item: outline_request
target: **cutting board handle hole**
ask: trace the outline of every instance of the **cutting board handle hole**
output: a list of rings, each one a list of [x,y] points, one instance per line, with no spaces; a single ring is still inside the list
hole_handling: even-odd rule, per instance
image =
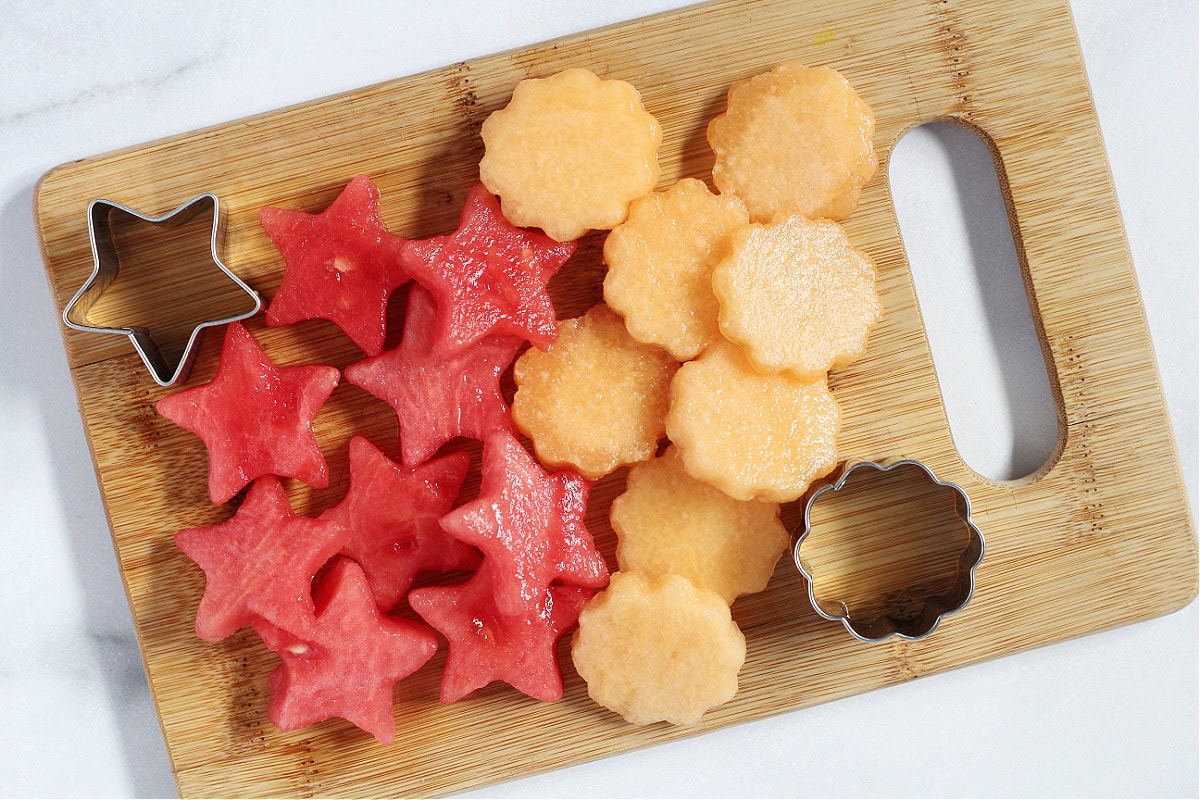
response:
[[[949,122],[930,122],[909,130],[895,145],[888,159],[888,180],[955,446],[967,465],[993,480],[1014,480],[1034,473],[1054,455],[1060,435],[1058,414],[998,172],[992,151],[975,129]]]

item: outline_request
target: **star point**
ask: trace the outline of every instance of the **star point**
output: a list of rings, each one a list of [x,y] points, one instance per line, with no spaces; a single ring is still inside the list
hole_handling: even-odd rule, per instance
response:
[[[315,591],[316,618],[309,636],[294,636],[267,623],[254,626],[266,645],[280,656],[281,662],[268,679],[271,691],[267,714],[280,730],[296,730],[338,716],[372,734],[383,745],[394,741],[393,686],[425,664],[438,648],[434,632],[420,623],[388,617],[378,610],[361,567],[349,558],[337,558]]]
[[[209,454],[209,494],[214,505],[227,502],[255,478],[270,474],[297,478],[319,489],[329,484],[328,466],[313,433],[312,420],[338,383],[341,375],[335,367],[319,365],[277,366],[261,348],[243,324],[233,322],[227,331],[216,376],[208,383],[171,394],[159,400],[155,407],[159,414],[200,437]]]
[[[406,243],[405,266],[412,278],[430,291],[439,306],[446,311],[440,336],[454,347],[464,347],[487,335],[518,336],[543,349],[557,338],[556,314],[545,285],[575,251],[576,242],[558,242],[538,232],[515,227],[502,216],[498,200],[480,184],[469,190],[457,230],[452,234]]]
[[[442,519],[442,526],[455,537],[480,549],[494,566],[492,580],[500,613],[515,615],[527,612],[532,604],[536,604],[552,582],[597,589],[608,583],[608,568],[584,522],[589,483],[577,474],[566,472],[547,474],[512,434],[494,434],[484,442],[481,491],[478,498],[453,510]]]
[[[334,520],[351,532],[341,552],[360,564],[380,608],[389,610],[402,599],[418,573],[424,570],[449,570],[472,569],[478,565],[479,555],[475,550],[450,536],[439,525],[440,518],[450,510],[468,470],[469,456],[464,452],[454,452],[414,467],[404,467],[391,460],[365,438],[357,436],[350,441],[350,486],[345,498],[337,505],[322,514],[320,518]]]
[[[394,290],[410,280],[402,264],[403,239],[389,233],[380,214],[377,189],[366,175],[358,175],[345,186],[337,198],[323,211],[315,214],[289,209],[268,207],[260,210],[259,221],[279,251],[286,265],[283,279],[266,310],[268,325],[284,325],[311,319],[324,319],[338,326],[363,352],[375,356],[385,344],[387,299]]]
[[[220,524],[184,530],[176,534],[175,543],[205,574],[205,588],[195,618],[196,636],[206,641],[219,641],[258,619],[265,619],[276,626],[302,636],[311,630],[314,623],[314,607],[310,592],[312,575],[339,550],[348,533],[334,523],[295,515],[279,479],[270,475],[255,482],[233,517]]]
[[[410,594],[410,604],[423,619],[447,638],[449,647],[441,690],[441,703],[452,703],[496,680],[501,680],[532,698],[545,701],[556,701],[562,697],[562,681],[556,650],[558,639],[576,623],[583,606],[594,593],[593,589],[555,585],[544,589],[529,608],[518,614],[503,614],[496,605],[493,586],[494,569],[486,562],[464,585],[419,588]]]
[[[439,313],[431,294],[419,287],[411,288],[402,340],[396,348],[347,366],[345,373],[348,382],[357,385],[391,405],[397,414],[402,460],[405,464],[421,464],[455,436],[482,439],[496,431],[514,431],[509,409],[500,387],[500,378],[517,353],[522,341],[514,336],[487,336],[457,350],[445,347],[437,332]]]

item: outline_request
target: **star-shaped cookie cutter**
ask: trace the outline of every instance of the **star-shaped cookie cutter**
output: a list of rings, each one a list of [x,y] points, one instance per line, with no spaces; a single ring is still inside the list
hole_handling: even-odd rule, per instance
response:
[[[88,227],[94,270],[65,307],[62,316],[65,326],[78,331],[123,335],[129,338],[154,380],[161,386],[171,386],[186,378],[195,356],[195,345],[204,329],[252,317],[262,308],[262,301],[258,294],[234,274],[223,262],[220,255],[224,232],[219,200],[213,193],[203,193],[189,200],[173,210],[158,216],[147,215],[121,204],[101,198],[93,199],[88,206]],[[212,262],[252,300],[252,305],[248,310],[230,316],[199,322],[192,331],[177,364],[172,366],[147,328],[138,326],[112,327],[91,324],[88,320],[88,313],[99,298],[118,277],[120,266],[111,219],[114,213],[123,214],[150,225],[167,228],[182,226],[202,214],[211,214],[212,220],[210,247]]]

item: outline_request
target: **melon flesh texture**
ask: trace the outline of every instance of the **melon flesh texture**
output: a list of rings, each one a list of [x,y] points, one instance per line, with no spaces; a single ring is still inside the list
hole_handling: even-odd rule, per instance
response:
[[[788,372],[801,380],[820,380],[829,370],[855,362],[866,349],[869,331],[882,314],[873,264],[865,254],[852,247],[840,225],[827,220],[810,220],[797,214],[766,225],[752,224],[732,234],[729,254],[713,268],[712,287],[720,301],[719,324],[726,338],[739,344],[757,368],[765,372]]]
[[[571,468],[593,481],[623,465],[651,459],[664,432],[663,418],[667,410],[670,381],[678,365],[664,350],[637,342],[629,335],[620,317],[604,304],[593,306],[584,316],[563,322],[558,340],[545,352],[529,348],[516,362],[513,375],[517,386],[511,417],[519,429],[529,437],[540,460],[550,466]]]
[[[824,377],[812,382],[801,381],[785,373],[767,375],[757,370],[736,345],[726,342],[714,346],[679,369],[671,385],[671,405],[666,418],[667,435],[679,450],[686,472],[739,500],[764,500],[780,503],[795,500],[803,495],[812,481],[832,472],[837,462],[837,438],[840,427],[840,411]]]
[[[713,195],[702,181],[685,177],[665,191],[648,194],[631,203],[628,220],[606,236],[603,252],[607,268],[603,284],[605,302],[622,316],[631,336],[641,342],[661,346],[679,361],[690,360],[722,336],[718,326],[718,302],[712,287],[711,272],[730,232],[749,221],[744,204],[732,195]]]
[[[168,395],[155,404],[159,414],[202,438],[209,455],[209,495],[214,504],[226,503],[254,479],[267,475],[295,477],[319,489],[329,485],[328,467],[314,434],[312,420],[339,382],[340,374],[336,367],[317,365],[278,367],[266,354],[243,324],[234,322],[228,326],[216,375],[211,382]]]
[[[657,153],[664,133],[660,124],[644,107],[636,87],[622,80],[603,80],[585,68],[569,68],[546,78],[530,78],[517,83],[509,104],[486,118],[480,133],[486,150],[479,167],[481,181],[502,198],[504,211],[517,225],[541,228],[558,241],[574,240],[591,229],[610,229],[625,219],[630,201],[652,190],[661,176]]]
[[[315,623],[314,606],[310,591],[313,575],[343,546],[349,531],[333,522],[294,515],[280,480],[273,475],[257,479],[233,517],[219,525],[182,530],[174,536],[177,546],[205,572],[205,588],[195,617],[196,636],[207,641],[218,641],[259,619],[300,636],[310,633]]]
[[[458,348],[445,343],[439,332],[446,325],[445,314],[426,290],[415,286],[410,292],[402,341],[396,348],[347,366],[345,379],[387,402],[395,410],[400,431],[401,458],[406,465],[420,465],[456,436],[482,439],[495,432],[514,430],[509,409],[500,387],[500,377],[514,358],[523,341],[515,336],[487,336]]]
[[[452,703],[497,680],[504,681],[529,697],[545,701],[556,701],[562,697],[562,679],[555,648],[560,637],[574,625],[584,604],[594,593],[593,589],[555,585],[547,588],[527,612],[515,615],[503,614],[496,605],[491,568],[486,564],[463,585],[430,587],[413,590],[409,596],[409,604],[422,618],[447,638],[449,650],[441,687],[441,703]]]
[[[779,504],[755,500],[739,501],[688,474],[677,449],[672,446],[660,457],[632,468],[628,474],[625,492],[614,500],[610,514],[612,526],[618,537],[617,556],[619,569],[659,577],[675,574],[685,576],[695,587],[714,591],[730,604],[739,596],[764,590],[789,540],[788,532],[781,521]]]
[[[696,724],[708,709],[731,700],[738,690],[738,676],[746,656],[745,637],[731,618],[729,607],[717,593],[694,587],[685,577],[672,575],[652,579],[635,572],[615,572],[609,588],[594,597],[580,614],[579,626],[572,639],[572,659],[592,699],[636,725],[665,721],[678,725]]]
[[[439,524],[441,517],[450,510],[467,472],[469,457],[465,452],[455,452],[415,467],[403,467],[387,457],[364,437],[354,437],[350,443],[350,486],[344,500],[321,515],[351,531],[341,553],[360,563],[380,609],[389,610],[403,598],[418,573],[428,570],[474,569],[479,563],[479,552],[446,534]]]
[[[875,127],[874,113],[842,75],[832,68],[788,62],[745,80],[734,82],[728,89],[726,111],[710,120],[706,135],[714,152],[713,181],[721,193],[736,195],[744,201],[753,221],[764,222],[783,214],[799,213],[810,218],[846,219],[855,209],[862,189],[878,167],[872,144]]]
[[[405,268],[434,298],[439,312],[436,336],[451,349],[462,348],[486,336],[517,336],[544,350],[557,336],[556,313],[545,285],[575,251],[575,242],[557,242],[540,233],[513,226],[502,214],[497,199],[479,184],[468,192],[457,230],[449,235],[411,241],[405,247]]]
[[[393,688],[395,683],[416,671],[431,658],[437,648],[437,637],[429,627],[410,621],[388,617],[378,610],[361,568],[350,559],[338,558],[324,576],[314,596],[317,610],[316,623],[309,636],[297,637],[262,620],[254,626],[268,647],[279,655],[282,663],[269,675],[268,718],[283,731],[296,730],[337,716],[372,734],[381,744],[391,744],[394,739]]]
[[[351,180],[331,205],[318,214],[279,208],[263,208],[259,213],[260,222],[285,260],[286,270],[281,284],[265,312],[268,325],[277,326],[313,319],[325,319],[337,325],[360,349],[369,354],[378,354],[384,345],[387,305],[390,294],[409,279],[401,261],[405,240],[390,234],[380,216],[378,190],[366,175],[360,175]]]
[[[533,610],[553,581],[588,588],[601,588],[608,582],[608,568],[584,522],[589,483],[575,472],[546,473],[513,435],[496,433],[484,443],[481,490],[477,499],[455,509],[442,519],[442,526],[455,537],[480,549],[491,563],[496,603],[500,613],[517,616]]]

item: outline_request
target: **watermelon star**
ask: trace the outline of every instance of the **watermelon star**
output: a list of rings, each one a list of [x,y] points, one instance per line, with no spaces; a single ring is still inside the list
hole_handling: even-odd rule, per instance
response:
[[[345,371],[347,381],[364,389],[388,403],[396,411],[400,432],[400,447],[403,464],[421,464],[452,438],[459,436],[481,439],[493,432],[514,430],[508,406],[500,389],[500,376],[512,361],[522,342],[514,336],[486,336],[461,349],[451,350],[438,337],[438,310],[431,295],[419,287],[413,287],[410,293],[402,340],[396,348],[349,365]]]
[[[409,593],[409,604],[422,618],[448,639],[448,652],[440,693],[441,703],[452,703],[495,680],[501,680],[530,697],[545,701],[555,701],[563,697],[562,679],[555,646],[563,633],[575,624],[582,609],[595,590],[556,585],[543,590],[530,610],[515,616],[502,614],[495,604],[492,577],[494,570],[486,563],[466,584],[420,588]]]
[[[515,227],[502,216],[497,199],[480,184],[469,190],[456,233],[406,243],[404,265],[414,280],[429,289],[443,313],[437,334],[455,348],[463,347],[489,334],[521,336],[543,350],[557,338],[556,314],[545,285],[575,251],[575,242],[557,242],[541,233]]]
[[[313,576],[341,547],[349,532],[335,523],[294,515],[279,478],[270,475],[255,481],[234,516],[219,525],[182,530],[174,536],[176,545],[205,572],[205,588],[194,620],[197,637],[210,642],[218,641],[260,618],[300,636],[309,633],[315,624],[314,605],[310,590]]]
[[[481,491],[477,499],[454,510],[442,518],[442,526],[455,537],[479,548],[494,565],[493,580],[497,608],[501,614],[517,616],[528,613],[540,602],[546,589],[555,581],[590,588],[600,588],[608,583],[608,568],[583,520],[590,483],[572,471],[547,475],[514,435],[502,433],[492,435],[484,442]]]
[[[312,419],[339,382],[340,372],[332,366],[314,365],[279,367],[271,361],[242,323],[231,323],[227,329],[217,373],[211,382],[166,396],[155,405],[159,414],[202,438],[209,455],[209,495],[214,504],[226,503],[251,481],[268,474],[298,478],[316,488],[328,486],[328,467],[313,434]]]
[[[450,510],[468,470],[469,456],[464,452],[454,452],[415,468],[402,467],[388,458],[364,437],[351,438],[349,450],[350,486],[344,500],[320,516],[351,530],[341,552],[357,561],[362,568],[380,609],[390,609],[400,601],[420,571],[474,569],[480,560],[478,552],[447,534],[439,525],[440,518]]]
[[[316,624],[310,636],[298,637],[260,620],[254,627],[269,648],[280,656],[281,662],[268,679],[271,695],[268,705],[268,717],[281,731],[300,729],[335,716],[348,720],[386,745],[394,741],[393,687],[395,683],[416,671],[432,657],[438,645],[435,633],[420,623],[388,617],[378,611],[362,569],[350,559],[337,558],[313,594],[317,609]]]
[[[382,220],[378,204],[379,191],[365,174],[353,178],[329,207],[317,214],[271,207],[260,209],[260,222],[284,258],[285,275],[265,314],[268,325],[276,326],[312,319],[325,319],[337,325],[362,351],[373,356],[382,350],[385,338],[387,301],[391,292],[409,280],[401,262],[404,240],[389,233]]]

